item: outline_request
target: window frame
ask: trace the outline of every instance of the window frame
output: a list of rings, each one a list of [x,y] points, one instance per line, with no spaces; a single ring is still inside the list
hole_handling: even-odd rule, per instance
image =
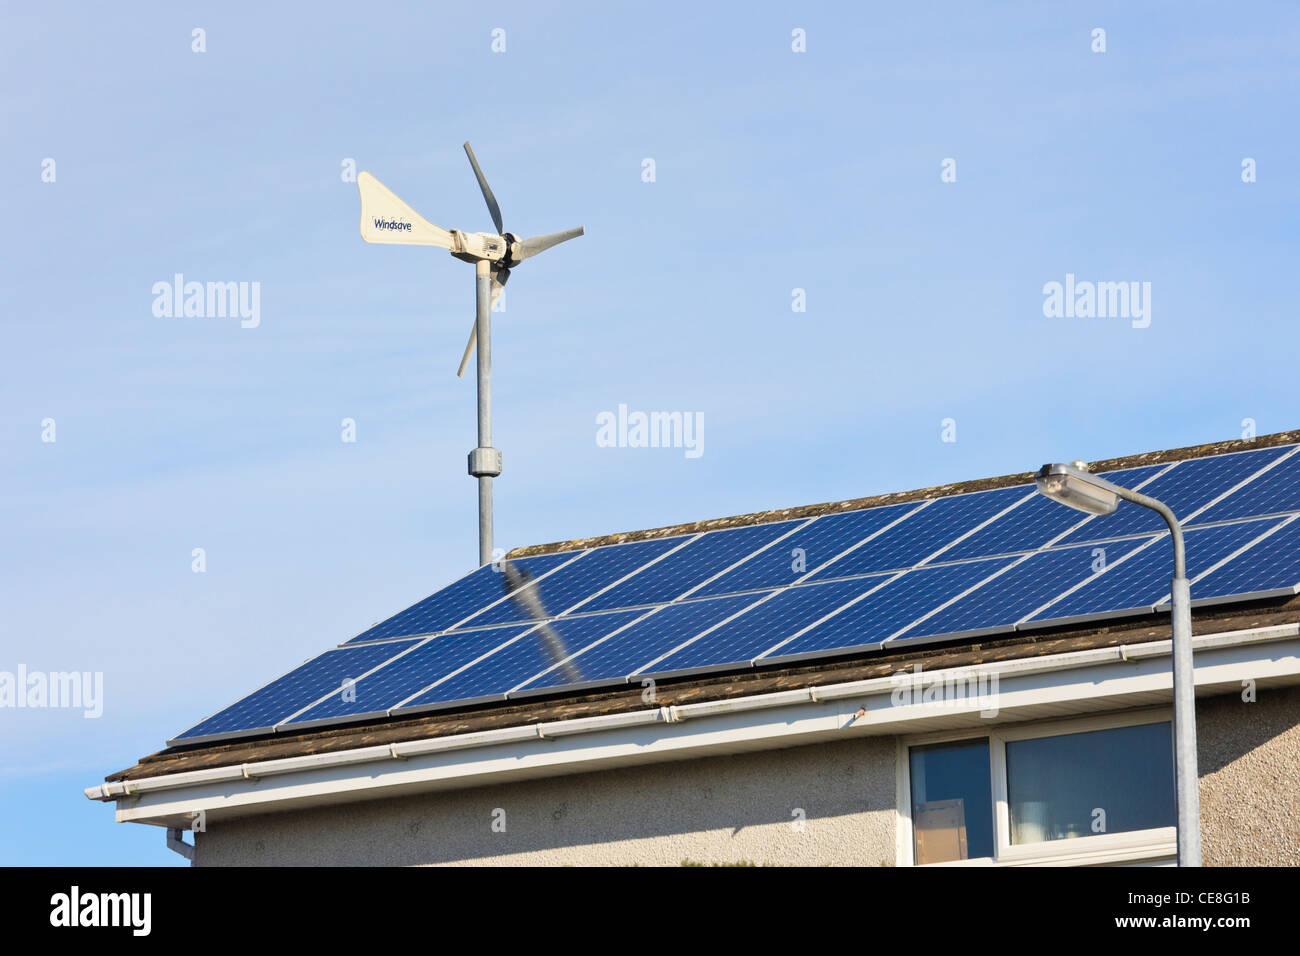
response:
[[[910,769],[911,748],[931,744],[988,739],[992,797],[995,856],[924,865],[943,866],[1091,865],[1121,864],[1136,865],[1172,865],[1176,856],[1176,826],[1134,831],[1098,834],[1032,844],[1011,845],[1006,752],[1007,742],[1157,723],[1173,723],[1172,707],[1161,706],[1121,712],[984,727],[970,727],[897,738],[897,817],[896,864],[902,866],[915,866]]]

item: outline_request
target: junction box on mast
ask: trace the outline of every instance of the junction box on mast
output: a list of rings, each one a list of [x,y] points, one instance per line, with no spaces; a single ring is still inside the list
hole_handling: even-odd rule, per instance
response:
[[[502,454],[499,449],[479,447],[472,450],[468,456],[468,473],[474,477],[496,477],[502,473]]]

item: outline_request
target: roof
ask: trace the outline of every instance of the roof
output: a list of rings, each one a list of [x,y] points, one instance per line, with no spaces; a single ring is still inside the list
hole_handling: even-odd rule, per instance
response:
[[[572,689],[528,700],[470,706],[413,717],[375,719],[362,723],[215,743],[173,746],[141,759],[136,765],[106,776],[110,782],[421,739],[644,709],[640,686],[595,690]],[[741,673],[700,675],[662,682],[657,687],[658,705],[677,705],[886,676],[919,660],[929,669],[972,665],[1154,640],[1168,634],[1168,618],[1155,613],[1118,622],[1083,623],[974,641],[964,640],[916,648],[885,649],[803,664],[747,668]],[[819,515],[1024,484],[1032,479],[1030,472],[883,495],[736,516],[517,549],[509,556],[522,557]],[[1300,595],[1194,610],[1193,632],[1198,635],[1300,622]],[[1200,445],[1092,462],[1093,471],[1108,471],[1300,442],[1299,430],[1241,440]]]
[[[860,509],[995,489],[1030,483],[1034,480],[1034,472],[1023,472],[1002,476],[846,500],[765,511],[661,527],[517,548],[506,554],[509,559],[709,531],[749,525],[804,518]],[[1246,439],[1224,441],[1089,462],[1089,471],[1104,472],[1240,451],[1255,450],[1300,442],[1300,429]]]

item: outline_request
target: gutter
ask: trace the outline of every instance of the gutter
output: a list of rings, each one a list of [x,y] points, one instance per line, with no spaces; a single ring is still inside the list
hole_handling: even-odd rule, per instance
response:
[[[833,728],[877,728],[903,719],[902,710],[936,717],[940,711],[925,711],[926,704],[891,708],[889,696],[901,684],[896,675],[838,684],[551,722],[365,747],[330,753],[295,756],[100,784],[83,790],[88,799],[98,801],[129,800],[153,793],[220,784],[254,785],[263,779],[363,764],[377,764],[505,745],[590,735],[592,748],[604,743],[598,735],[661,724],[672,725],[704,719],[885,695],[885,707],[862,708],[845,722],[841,710]],[[1123,662],[1133,663],[1171,656],[1170,639],[977,665],[923,672],[926,680],[939,681],[979,677],[1004,679],[1035,676]],[[1201,653],[1300,637],[1300,624],[1285,624],[1195,637],[1193,647]],[[1300,674],[1300,668],[1289,664],[1285,674]],[[387,772],[377,766],[371,775]],[[1203,684],[1213,680],[1201,674]]]

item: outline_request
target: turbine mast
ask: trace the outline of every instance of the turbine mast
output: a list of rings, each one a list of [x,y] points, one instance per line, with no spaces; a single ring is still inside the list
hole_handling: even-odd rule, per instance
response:
[[[500,451],[492,447],[490,311],[491,287],[490,262],[480,258],[476,263],[477,404],[478,422],[478,446],[468,454],[468,473],[478,480],[479,520],[479,566],[493,562],[493,478],[502,473],[502,456]]]

